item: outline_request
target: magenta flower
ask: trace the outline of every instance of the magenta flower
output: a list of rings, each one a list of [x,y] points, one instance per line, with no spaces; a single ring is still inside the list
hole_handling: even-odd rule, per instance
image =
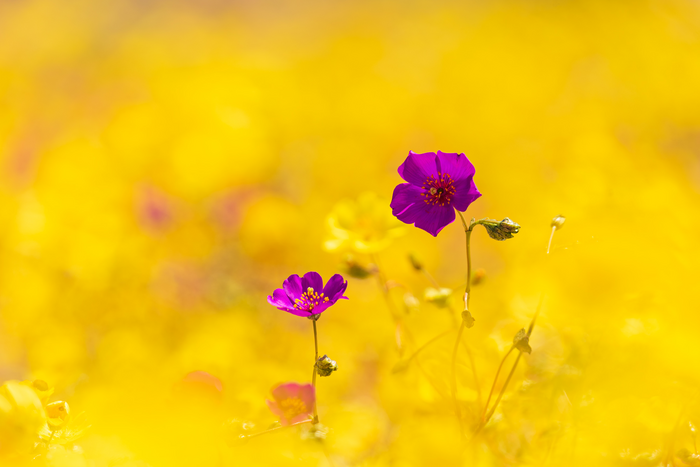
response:
[[[281,424],[285,426],[308,419],[311,415],[315,401],[315,389],[313,385],[309,384],[300,384],[291,382],[278,385],[272,391],[274,401],[267,400],[268,406],[272,412],[280,417]]]
[[[435,236],[446,226],[455,220],[455,209],[462,212],[473,202],[481,196],[473,181],[475,168],[464,154],[436,152],[432,153],[416,154],[411,151],[405,161],[398,169],[400,176],[409,183],[399,184],[394,190],[391,205],[393,215],[405,223],[412,224]]]
[[[316,272],[308,272],[301,278],[295,274],[284,281],[282,289],[276,289],[272,296],[268,296],[268,303],[282,310],[298,316],[310,317],[321,313],[341,299],[348,299],[343,295],[347,287],[347,283],[340,274],[333,275],[324,287],[322,277]]]

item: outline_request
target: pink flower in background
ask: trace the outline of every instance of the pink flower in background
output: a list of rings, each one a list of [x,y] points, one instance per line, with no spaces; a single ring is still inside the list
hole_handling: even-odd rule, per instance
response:
[[[455,220],[455,209],[462,212],[473,202],[481,196],[473,181],[475,168],[464,154],[438,152],[418,154],[412,152],[398,169],[400,176],[409,183],[399,184],[394,190],[391,205],[393,214],[400,220],[424,230],[435,237],[446,226]]]
[[[291,382],[278,385],[272,390],[272,394],[274,401],[267,400],[267,404],[272,412],[280,417],[280,421],[282,425],[288,425],[308,419],[311,415],[315,401],[315,388],[310,384],[302,384]]]

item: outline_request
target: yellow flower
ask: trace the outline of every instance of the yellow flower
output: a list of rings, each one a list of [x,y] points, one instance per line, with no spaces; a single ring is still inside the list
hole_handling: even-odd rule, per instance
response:
[[[25,380],[19,384],[32,388],[39,398],[44,406],[48,403],[48,399],[54,393],[54,388],[49,386],[45,381],[37,379],[33,381]]]
[[[29,454],[34,446],[38,432],[44,424],[46,417],[41,401],[33,389],[16,381],[8,381],[0,387],[0,459],[10,458],[24,454]]]
[[[348,249],[361,253],[374,253],[382,250],[390,244],[392,240],[405,232],[405,227],[392,215],[388,200],[382,198],[371,192],[362,193],[356,200],[342,200],[336,204],[326,219],[331,237],[324,244],[325,249],[329,251]]]
[[[84,412],[74,416],[70,416],[70,410],[67,403],[62,401],[47,404],[46,410],[48,418],[46,422],[38,433],[39,437],[47,443],[61,445],[71,443],[83,436],[90,427],[87,422]]]

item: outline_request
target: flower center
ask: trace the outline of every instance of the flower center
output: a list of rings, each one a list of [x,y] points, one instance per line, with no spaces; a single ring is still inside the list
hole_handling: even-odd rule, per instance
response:
[[[285,418],[290,419],[302,414],[308,412],[306,405],[302,400],[296,397],[292,397],[278,402],[280,408],[283,412]]]
[[[450,175],[439,172],[437,178],[432,175],[424,182],[423,187],[427,192],[420,195],[424,197],[425,204],[443,206],[450,203],[455,191],[454,183]]]
[[[303,293],[301,297],[295,300],[294,308],[299,310],[311,312],[313,309],[321,303],[328,302],[329,298],[324,296],[323,291],[320,295],[316,293],[312,287],[308,287],[306,292]]]

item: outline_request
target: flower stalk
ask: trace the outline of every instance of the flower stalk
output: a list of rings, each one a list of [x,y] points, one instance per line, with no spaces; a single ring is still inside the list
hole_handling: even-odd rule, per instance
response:
[[[318,360],[318,345],[317,328],[316,324],[317,318],[314,316],[312,319],[314,335],[314,343],[315,353],[313,370],[312,377],[312,385],[316,390],[316,364]],[[312,410],[313,410],[313,423],[315,424],[319,423],[319,419],[317,411],[317,401],[318,400],[314,399]]]

